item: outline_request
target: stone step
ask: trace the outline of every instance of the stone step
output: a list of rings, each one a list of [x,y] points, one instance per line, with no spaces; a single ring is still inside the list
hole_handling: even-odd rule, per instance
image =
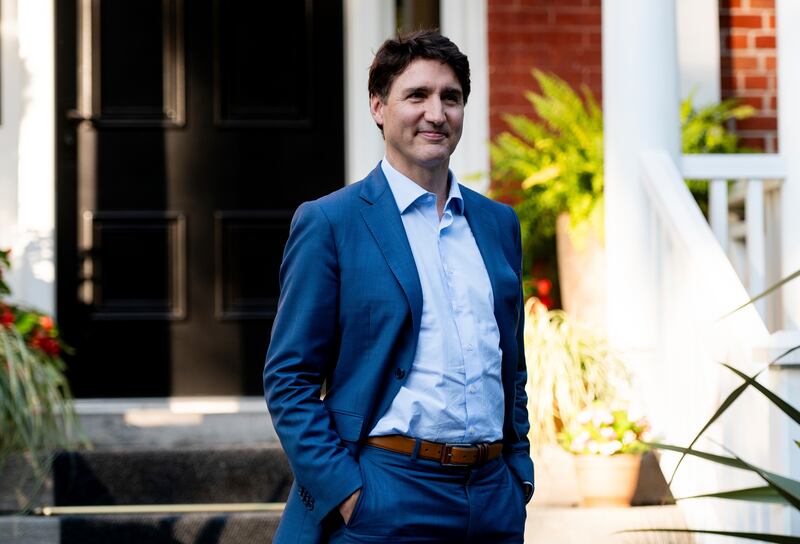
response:
[[[269,544],[272,540],[280,518],[280,512],[242,512],[235,513],[148,514],[76,515],[45,517],[17,516],[0,516],[0,533],[3,544],[233,544],[247,544],[258,543]]]
[[[212,503],[285,502],[293,477],[286,456],[277,444],[248,446],[218,446],[214,448],[101,450],[95,451],[64,452],[57,457],[53,465],[53,505],[169,504]]]
[[[264,399],[260,397],[171,397],[167,398],[99,399],[78,399],[74,404],[86,436],[95,449],[133,447],[162,448],[179,448],[197,446],[238,445],[256,443],[277,442],[277,436],[271,422]]]
[[[223,514],[201,513],[183,514],[97,515],[37,517],[29,516],[0,516],[0,533],[3,544],[132,544],[136,543],[161,544],[230,544],[249,543],[270,544],[281,514],[277,512],[260,513],[233,513]],[[679,508],[675,505],[625,508],[569,508],[529,506],[524,544],[692,544],[696,540],[689,534],[637,533],[617,533],[624,530],[666,527],[685,528],[684,518]]]
[[[235,503],[261,503],[286,501],[293,477],[286,455],[276,442],[258,445],[201,447],[174,449],[156,449],[134,448],[60,452],[54,460],[49,474],[41,487],[31,473],[29,466],[20,459],[11,459],[0,475],[0,512],[14,513],[22,509],[47,506]]]

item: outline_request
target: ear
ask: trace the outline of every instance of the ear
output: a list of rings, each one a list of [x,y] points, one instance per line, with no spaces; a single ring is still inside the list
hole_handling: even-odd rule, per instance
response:
[[[376,124],[380,127],[382,127],[384,123],[383,112],[384,103],[378,95],[372,95],[370,98],[370,112]]]

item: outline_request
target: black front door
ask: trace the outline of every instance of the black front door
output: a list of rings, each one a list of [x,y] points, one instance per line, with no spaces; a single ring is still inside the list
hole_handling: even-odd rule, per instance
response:
[[[76,349],[69,361],[69,376],[77,397],[262,394],[261,372],[278,295],[278,270],[292,214],[298,204],[343,186],[343,113],[342,2],[326,0],[285,0],[277,3],[234,0],[75,0],[58,4],[59,219],[58,314],[66,340]]]

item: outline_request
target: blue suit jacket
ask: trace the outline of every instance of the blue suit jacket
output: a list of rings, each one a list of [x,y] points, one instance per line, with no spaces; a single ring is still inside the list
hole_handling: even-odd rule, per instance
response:
[[[325,519],[341,502],[362,485],[357,456],[363,440],[388,407],[411,370],[417,344],[422,310],[422,293],[415,263],[394,197],[379,166],[363,180],[317,200],[300,205],[293,219],[280,273],[281,294],[264,371],[265,394],[274,425],[296,477],[275,542],[324,542]],[[494,295],[494,311],[499,330],[505,403],[504,458],[520,480],[534,482],[527,435],[529,427],[525,395],[526,372],[522,339],[521,250],[519,221],[512,209],[461,186],[466,216],[488,272]],[[327,380],[326,395],[320,399],[321,385]]]

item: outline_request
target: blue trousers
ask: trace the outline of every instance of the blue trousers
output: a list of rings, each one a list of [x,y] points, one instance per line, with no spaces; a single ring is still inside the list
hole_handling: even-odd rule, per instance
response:
[[[331,535],[329,543],[479,543],[484,544],[523,543],[526,513],[523,487],[501,457],[476,468],[462,467],[443,467],[437,462],[413,457],[369,446],[362,449],[359,461],[362,474],[363,487],[347,526],[342,521]]]

